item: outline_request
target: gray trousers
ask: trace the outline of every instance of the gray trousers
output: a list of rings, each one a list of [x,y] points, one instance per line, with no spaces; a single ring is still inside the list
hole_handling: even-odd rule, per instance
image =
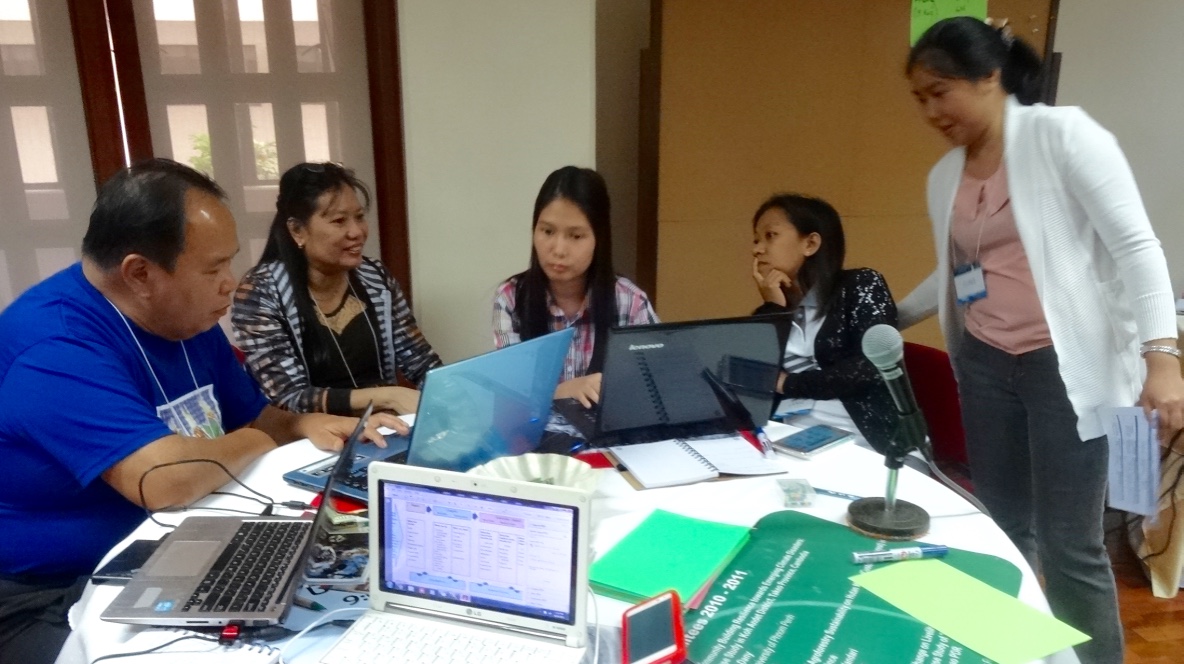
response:
[[[1104,542],[1103,515],[1105,505],[1108,448],[1105,437],[1082,441],[1077,432],[1078,421],[1061,378],[1055,349],[1049,347],[1015,356],[987,344],[967,333],[954,360],[975,494],[1028,561],[1043,573],[1048,601],[1055,616],[1093,638],[1075,649],[1083,664],[1114,664],[1123,662],[1123,640],[1113,573]]]

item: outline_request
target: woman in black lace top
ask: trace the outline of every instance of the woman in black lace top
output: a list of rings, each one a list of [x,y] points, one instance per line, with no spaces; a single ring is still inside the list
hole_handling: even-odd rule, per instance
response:
[[[856,429],[877,451],[883,451],[889,442],[896,420],[895,406],[875,367],[863,356],[861,343],[864,332],[875,324],[897,325],[897,309],[882,274],[868,268],[844,270],[845,240],[840,218],[833,207],[821,199],[792,194],[778,194],[764,202],[753,217],[753,277],[764,302],[754,313],[793,312],[795,321],[786,348],[778,391],[781,398],[801,400],[813,419],[849,429]]]

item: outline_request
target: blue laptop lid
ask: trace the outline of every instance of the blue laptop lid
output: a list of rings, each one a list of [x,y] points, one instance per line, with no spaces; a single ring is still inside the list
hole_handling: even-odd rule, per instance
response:
[[[496,458],[534,451],[538,447],[550,414],[553,396],[563,370],[564,360],[575,331],[569,328],[465,360],[430,370],[426,377],[407,460],[407,464],[462,472]]]

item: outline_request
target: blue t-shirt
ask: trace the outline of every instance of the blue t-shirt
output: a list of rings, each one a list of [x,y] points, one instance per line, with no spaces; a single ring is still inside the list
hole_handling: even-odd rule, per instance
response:
[[[183,342],[168,341],[126,321],[86,278],[77,263],[28,290],[0,314],[0,459],[4,459],[0,496],[0,575],[75,576],[91,573],[103,555],[145,519],[145,510],[124,498],[100,477],[105,471],[145,445],[173,433],[158,416],[156,408],[209,385],[220,409],[224,431],[233,431],[255,420],[268,401],[238,362],[222,330],[216,327]]]

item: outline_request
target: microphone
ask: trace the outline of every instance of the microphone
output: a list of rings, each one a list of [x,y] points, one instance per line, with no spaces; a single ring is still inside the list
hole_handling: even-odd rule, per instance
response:
[[[899,332],[891,325],[879,324],[868,329],[862,339],[862,349],[865,356],[877,369],[895,404],[899,417],[897,426],[884,452],[888,479],[884,498],[865,498],[854,501],[848,508],[848,523],[854,530],[873,537],[900,540],[914,539],[925,534],[929,527],[929,516],[923,508],[906,501],[898,501],[895,497],[899,469],[903,466],[905,458],[912,449],[920,449],[927,454],[926,425],[918,407],[903,362],[903,340]]]
[[[885,451],[886,465],[890,468],[901,468],[909,452],[915,449],[926,451],[927,439],[927,430],[923,416],[918,407],[903,361],[903,339],[895,328],[886,324],[879,324],[868,329],[862,339],[863,354],[877,368],[893,400],[900,418],[895,432]]]

